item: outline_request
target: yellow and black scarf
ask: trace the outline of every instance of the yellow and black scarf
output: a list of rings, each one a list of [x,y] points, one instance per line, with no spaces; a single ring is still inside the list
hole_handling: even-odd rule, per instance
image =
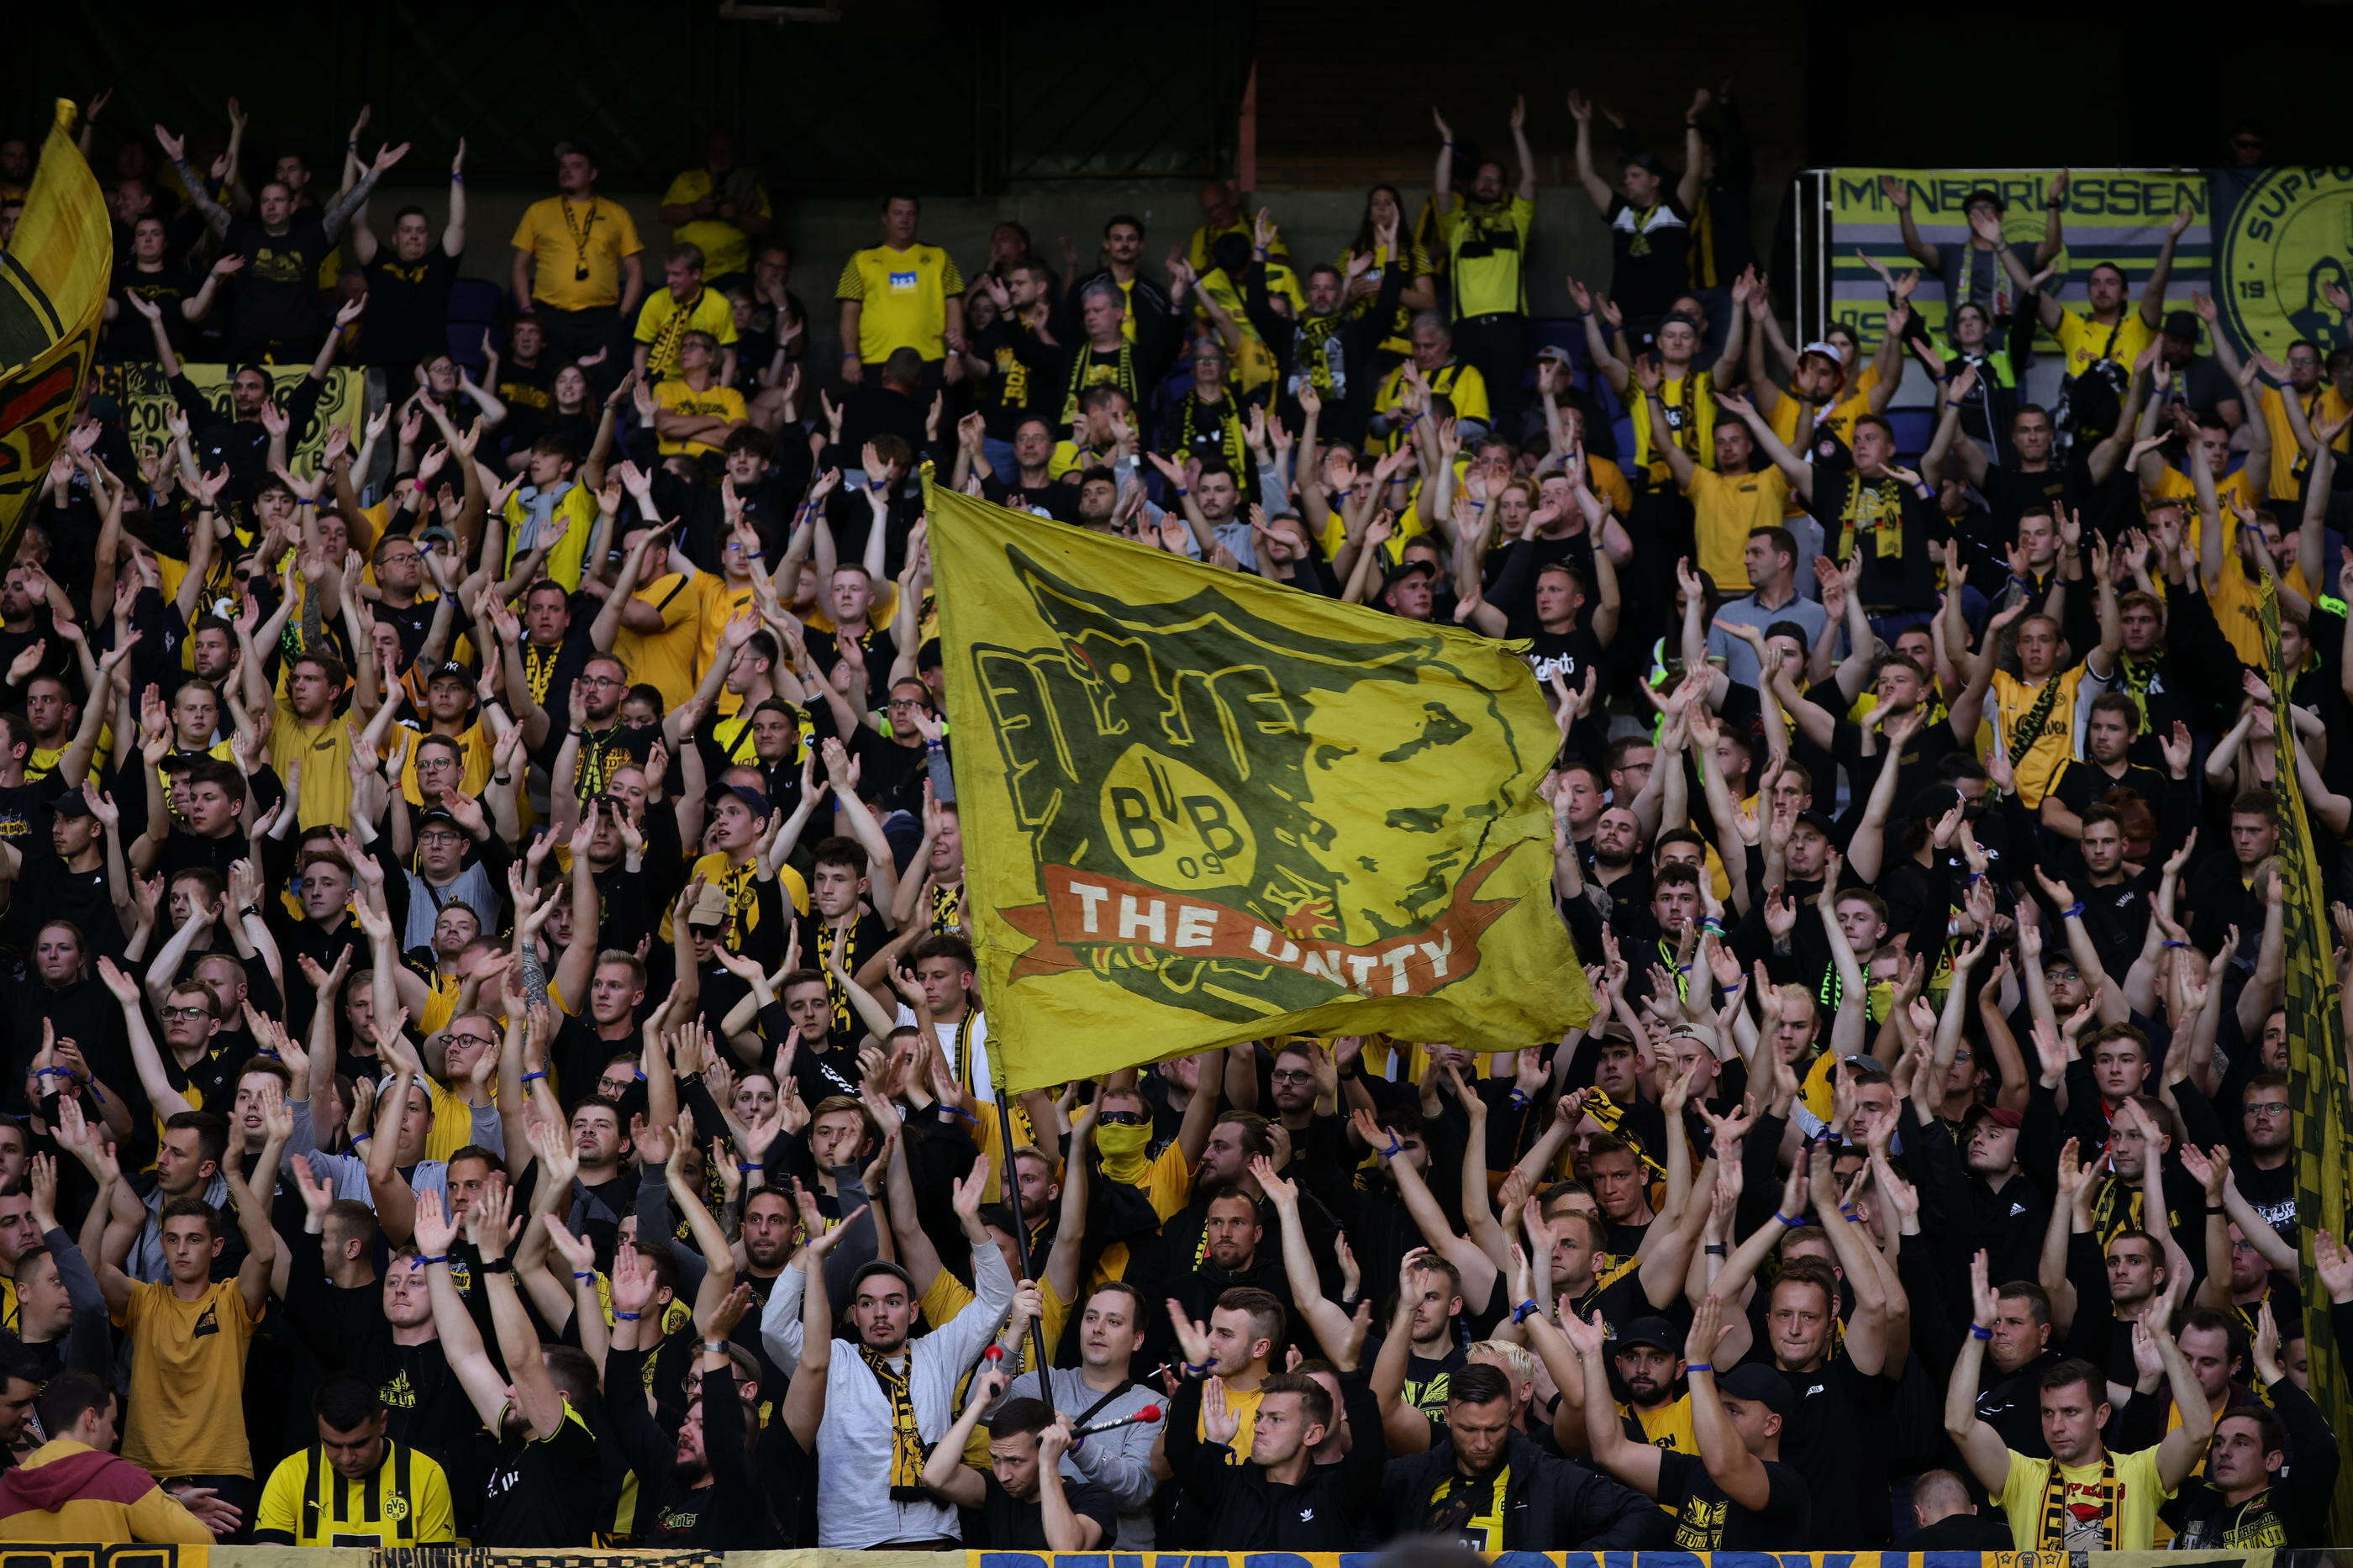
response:
[[[926,1456],[911,1393],[912,1353],[902,1347],[900,1352],[909,1358],[905,1370],[893,1370],[890,1355],[861,1344],[859,1353],[877,1380],[891,1405],[892,1436],[890,1496],[893,1501],[925,1500],[930,1495],[921,1483]]]
[[[2054,1457],[2050,1465],[2040,1513],[2037,1539],[2031,1549],[2048,1551],[2083,1550],[2072,1537],[2079,1527],[2091,1523],[2093,1505],[2073,1505],[2067,1502],[2068,1486],[2060,1465]],[[2117,1487],[2113,1456],[2104,1453],[2098,1489],[2099,1549],[2116,1550]]]

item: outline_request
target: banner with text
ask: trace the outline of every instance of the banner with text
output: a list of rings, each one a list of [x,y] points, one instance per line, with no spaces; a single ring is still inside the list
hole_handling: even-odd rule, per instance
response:
[[[2032,258],[2049,230],[2048,201],[2061,170],[1917,170],[1859,167],[1828,170],[1825,195],[1831,207],[1828,322],[1852,327],[1868,351],[1881,342],[1888,290],[1872,264],[1881,265],[1898,277],[1922,265],[1903,242],[1903,202],[1921,241],[1950,256],[1970,241],[1965,205],[1975,192],[1990,191],[2001,199],[2003,238]],[[2193,215],[2177,247],[2168,300],[2185,306],[2191,289],[2207,288],[2214,241],[2209,226],[2210,186],[2205,173],[2086,169],[2067,172],[2059,213],[2063,247],[2041,265],[2057,268],[2048,284],[2064,307],[2081,310],[2090,269],[2103,262],[2118,266],[2128,279],[2128,298],[2137,302],[2178,209]],[[1945,331],[1947,291],[1926,269],[1911,301],[1932,332]],[[2005,314],[2014,289],[2003,281],[1996,309]],[[2057,347],[2045,332],[2038,337],[2038,352]],[[2030,277],[2040,268],[2029,258]]]
[[[2306,339],[2327,350],[2345,341],[2353,319],[2353,166],[2213,171],[2211,174],[2213,291],[2225,322],[2242,351],[2259,351],[2284,361],[2288,343]]]
[[[2318,1552],[2255,1550],[2241,1552],[2146,1552],[2070,1553],[2045,1552],[1820,1552],[1747,1551],[1720,1553],[1663,1551],[1600,1553],[1578,1552],[1504,1552],[1490,1556],[1496,1568],[2334,1568],[2336,1554]],[[1368,1568],[1382,1557],[1380,1552],[1101,1552],[1086,1553],[1032,1552],[968,1551],[966,1568]]]
[[[1594,1003],[1551,895],[1551,820],[1538,790],[1558,735],[1518,647],[1328,600],[927,486],[951,721],[960,738],[955,782],[969,845],[967,901],[988,1009],[992,1058],[1017,1091],[1275,1034],[1371,1034],[1504,1051],[1552,1037],[1592,1016]]]
[[[133,452],[163,445],[170,438],[170,416],[177,403],[159,364],[152,362],[121,362],[97,365],[91,374],[91,393],[117,400]],[[351,431],[356,446],[364,412],[365,392],[364,374],[348,367],[331,367],[315,413],[303,428],[288,431],[289,466],[300,474],[312,470],[321,457],[330,426],[340,424]],[[217,412],[228,413],[233,366],[216,363],[185,363],[184,375]],[[266,365],[280,406],[284,407],[293,388],[310,371],[305,365]]]

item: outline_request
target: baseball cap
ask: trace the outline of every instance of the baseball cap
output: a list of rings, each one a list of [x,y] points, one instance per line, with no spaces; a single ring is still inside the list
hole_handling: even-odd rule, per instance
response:
[[[1420,574],[1436,577],[1436,567],[1425,559],[1414,559],[1402,562],[1389,567],[1384,575],[1383,585],[1385,589],[1412,575]]]
[[[717,928],[725,924],[733,910],[726,889],[716,883],[705,883],[699,890],[687,916],[687,922],[690,927]]]
[[[458,542],[456,534],[448,528],[437,524],[425,530],[417,536],[419,543],[433,543],[453,545]]]
[[[2199,317],[2192,312],[2185,310],[2176,310],[2166,313],[2161,330],[2163,335],[2196,343],[2200,334],[2200,322]]]
[[[1630,1322],[1615,1338],[1615,1348],[1621,1350],[1636,1346],[1648,1346],[1672,1354],[1678,1352],[1685,1337],[1677,1333],[1665,1318],[1648,1314]]]
[[[444,661],[434,667],[427,678],[427,683],[445,679],[453,679],[470,684],[473,679],[471,672],[464,663],[452,659]]]
[[[2022,1127],[2022,1113],[2013,1109],[1977,1101],[1965,1111],[1962,1121],[1964,1127],[1973,1126],[1978,1120],[1990,1119],[2000,1125],[2014,1130]]]
[[[428,824],[446,823],[456,825],[457,820],[454,816],[447,807],[436,805],[426,808],[418,814],[417,826],[421,827]]]
[[[706,803],[714,805],[721,800],[732,795],[751,809],[754,815],[765,819],[769,815],[771,808],[769,798],[759,791],[744,784],[722,784],[713,788],[707,796]]]
[[[1746,1363],[1717,1377],[1717,1391],[1725,1397],[1762,1404],[1774,1413],[1786,1417],[1792,1408],[1792,1397],[1787,1382],[1777,1371],[1757,1363]]]
[[[50,812],[60,817],[85,817],[94,816],[88,802],[79,790],[69,790],[46,804]]]
[[[865,1279],[879,1274],[887,1274],[898,1279],[907,1289],[912,1297],[919,1294],[908,1271],[897,1263],[877,1258],[865,1264],[855,1272],[849,1280],[847,1294],[853,1298],[858,1287]]]
[[[1799,813],[1795,819],[1796,824],[1810,826],[1835,844],[1836,837],[1833,824],[1828,816],[1818,809],[1810,808]]]
[[[1842,363],[1842,357],[1835,345],[1826,340],[1817,340],[1808,343],[1799,352],[1800,357],[1806,354],[1820,354],[1827,357],[1834,363]]]
[[[1938,820],[1960,802],[1959,792],[1948,785],[1930,785],[1918,790],[1911,799],[1908,812],[1909,819],[1915,822]]]

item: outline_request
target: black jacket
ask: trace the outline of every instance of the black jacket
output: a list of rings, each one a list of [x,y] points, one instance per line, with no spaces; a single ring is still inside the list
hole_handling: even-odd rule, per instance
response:
[[[1356,1439],[1347,1457],[1335,1463],[1311,1464],[1300,1486],[1282,1486],[1270,1480],[1264,1468],[1244,1457],[1239,1464],[1226,1446],[1210,1444],[1198,1436],[1202,1384],[1189,1381],[1173,1396],[1165,1429],[1167,1458],[1189,1501],[1198,1506],[1205,1545],[1229,1551],[1346,1552],[1369,1543],[1386,1454],[1376,1400],[1361,1377],[1343,1378],[1348,1422]]]
[[[1666,1546],[1672,1521],[1649,1499],[1581,1465],[1545,1452],[1525,1435],[1514,1434],[1507,1449],[1510,1483],[1503,1510],[1503,1541],[1489,1547],[1504,1551],[1620,1551]],[[1392,1535],[1427,1531],[1431,1492],[1455,1468],[1451,1440],[1441,1440],[1424,1453],[1391,1460],[1384,1470],[1383,1489]]]

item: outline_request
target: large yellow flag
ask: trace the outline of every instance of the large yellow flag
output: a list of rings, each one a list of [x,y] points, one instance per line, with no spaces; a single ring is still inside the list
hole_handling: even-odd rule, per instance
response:
[[[2289,714],[2288,691],[2295,677],[2283,664],[2275,581],[2261,551],[2265,574],[2258,609],[2281,751],[2277,797],[2279,873],[2284,881],[2284,984],[2291,1116],[2295,1137],[2296,1226],[2306,1264],[2299,1282],[2306,1303],[2326,1303],[2328,1293],[2309,1263],[2315,1233],[2325,1229],[2342,1242],[2348,1234],[2348,1198],[2353,1196],[2353,1118],[2342,1032],[2341,998],[2334,966],[2325,895],[2296,766],[2301,747]],[[2311,1392],[2338,1434],[2346,1432],[2352,1415],[2342,1361],[2353,1349],[2337,1341],[2328,1311],[2308,1309],[2304,1316]],[[2353,1540],[2353,1467],[2340,1471],[2332,1509],[2330,1534],[2338,1541]]]
[[[38,490],[76,406],[90,369],[111,278],[112,235],[108,212],[98,184],[68,132],[76,112],[72,102],[60,100],[16,228],[0,261],[0,560],[13,548],[22,515]]]
[[[1509,645],[1329,600],[938,489],[928,511],[967,868],[966,899],[996,1058],[1016,1091],[1280,1033],[1369,1034],[1499,1051],[1539,1044],[1589,1018],[1594,1004],[1552,897],[1550,815],[1537,789],[1558,738],[1528,667]]]

